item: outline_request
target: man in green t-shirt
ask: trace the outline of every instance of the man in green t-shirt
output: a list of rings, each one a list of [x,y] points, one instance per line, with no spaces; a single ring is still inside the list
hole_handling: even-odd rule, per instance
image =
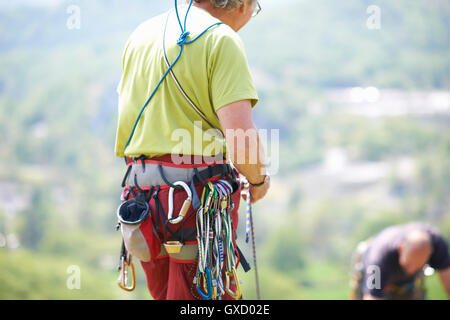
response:
[[[123,74],[118,88],[119,100],[119,112],[115,152],[118,157],[126,157],[129,166],[141,163],[135,159],[142,160],[142,171],[131,169],[134,175],[134,182],[140,179],[135,173],[145,172],[145,161],[156,161],[168,171],[183,156],[184,160],[200,155],[202,165],[212,158],[215,162],[222,160],[232,163],[239,173],[247,178],[253,203],[263,198],[269,189],[270,179],[266,172],[264,151],[252,117],[252,109],[259,99],[250,72],[244,47],[237,32],[251,20],[261,9],[257,0],[195,0],[192,7],[183,6],[178,8],[179,17],[185,17],[187,11],[187,41],[183,48],[183,52],[169,75],[165,79],[140,116],[141,109],[172,63],[177,60],[180,50],[180,27],[183,22],[178,20],[174,10],[151,19],[141,24],[128,39],[123,54],[122,66]],[[155,299],[190,299],[197,297],[193,292],[192,260],[185,263],[160,253],[158,257],[142,262],[150,292]],[[234,192],[233,230],[237,229],[239,194]],[[185,228],[190,224],[195,228],[195,210],[191,207],[187,213]],[[168,194],[162,188],[160,198],[163,208],[167,207]],[[159,220],[155,220],[153,230],[160,238],[165,235],[158,228]],[[150,196],[149,205],[152,213],[158,210]],[[130,192],[129,184],[126,188],[122,197],[125,201]],[[174,199],[175,211],[181,198],[175,194]],[[249,139],[249,132],[254,132],[255,139]],[[188,168],[190,163],[183,161],[183,168]],[[185,136],[194,138],[186,141]],[[196,183],[197,188],[202,184]]]

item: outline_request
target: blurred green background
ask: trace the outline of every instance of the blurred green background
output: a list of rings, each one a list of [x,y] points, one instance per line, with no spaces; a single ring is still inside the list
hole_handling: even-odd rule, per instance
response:
[[[422,1],[353,0],[276,1],[262,0],[263,12],[241,32],[260,97],[255,116],[258,128],[280,129],[279,170],[273,177],[273,187],[266,199],[254,207],[258,257],[262,296],[266,299],[348,299],[348,293],[350,256],[358,242],[389,225],[416,220],[425,221],[440,228],[443,235],[450,240],[450,3],[444,0]],[[144,276],[138,262],[138,287],[134,293],[123,293],[116,284],[118,259],[121,241],[120,233],[115,230],[115,211],[120,202],[121,180],[124,173],[123,160],[115,158],[113,149],[117,116],[116,87],[120,78],[122,49],[129,34],[143,21],[172,7],[172,1],[141,0],[19,1],[0,0],[0,299],[149,299]],[[446,296],[436,275],[426,278],[430,298],[443,300]],[[255,299],[253,273],[240,272],[245,298]],[[80,267],[80,289],[69,290],[70,265]],[[380,13],[380,28],[372,29],[366,24],[372,17],[371,5],[376,5]],[[238,242],[251,261],[251,246],[245,243],[244,223],[240,223]],[[71,4],[80,10],[80,28],[70,28]]]

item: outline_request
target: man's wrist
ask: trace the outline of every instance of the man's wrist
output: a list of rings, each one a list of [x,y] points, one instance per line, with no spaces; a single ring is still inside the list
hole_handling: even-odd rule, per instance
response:
[[[248,180],[249,184],[253,187],[259,187],[265,184],[268,177],[267,173],[266,175],[263,175],[263,177],[262,181],[253,183],[254,182],[252,182]]]

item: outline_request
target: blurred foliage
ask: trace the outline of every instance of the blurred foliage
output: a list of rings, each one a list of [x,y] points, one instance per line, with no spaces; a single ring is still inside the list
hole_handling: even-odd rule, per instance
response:
[[[427,221],[437,226],[450,242],[450,136],[448,115],[424,118],[407,116],[370,118],[344,112],[339,105],[329,100],[328,90],[355,86],[399,89],[407,92],[430,89],[448,90],[450,86],[450,40],[448,36],[450,7],[446,1],[376,1],[382,11],[381,30],[366,29],[366,9],[373,1],[345,1],[318,0],[291,2],[265,8],[241,33],[252,67],[257,75],[260,102],[254,112],[258,128],[280,128],[280,173],[273,178],[278,187],[263,204],[255,205],[256,236],[263,299],[347,299],[349,292],[349,258],[357,243],[390,225],[415,220]],[[19,3],[0,6],[0,190],[3,195],[0,208],[0,235],[18,234],[20,249],[0,247],[0,299],[149,299],[145,279],[138,265],[138,290],[131,294],[120,292],[115,283],[121,234],[115,231],[115,210],[120,201],[120,182],[124,172],[123,161],[115,158],[113,152],[117,111],[115,88],[120,78],[122,49],[129,34],[144,20],[169,8],[171,3],[139,0],[70,1],[81,8],[81,30],[70,30],[66,27],[67,3],[56,6],[32,6]],[[394,201],[385,201],[357,190],[341,194],[324,194],[316,198],[295,184],[306,179],[307,174],[322,164],[328,150],[334,146],[345,150],[353,162],[390,162],[402,157],[413,159],[418,169],[414,178],[406,181],[395,173],[382,184]],[[80,266],[82,278],[81,290],[69,290],[66,285],[70,265]],[[240,272],[246,298],[255,298],[253,274]],[[434,275],[427,283],[431,298],[441,299],[446,296]],[[251,260],[251,249],[242,239],[244,225],[240,222],[239,241],[247,259]],[[283,205],[276,201],[284,196],[288,197]]]

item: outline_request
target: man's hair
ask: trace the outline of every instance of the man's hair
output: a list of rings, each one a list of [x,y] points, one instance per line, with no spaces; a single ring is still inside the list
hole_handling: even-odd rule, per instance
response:
[[[247,0],[209,0],[214,7],[224,9],[234,9],[238,7],[246,1]],[[199,3],[207,0],[195,0],[195,2]],[[251,0],[251,2],[255,1],[256,0]]]

